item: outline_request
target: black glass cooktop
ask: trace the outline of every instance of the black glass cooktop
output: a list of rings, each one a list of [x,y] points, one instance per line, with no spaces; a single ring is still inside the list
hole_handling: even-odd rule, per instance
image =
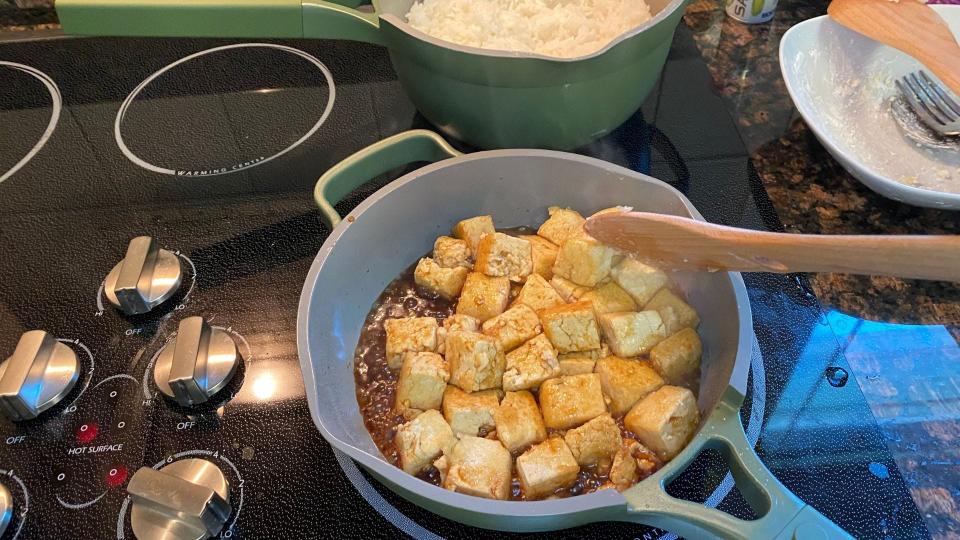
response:
[[[198,457],[214,462],[227,478],[232,508],[222,538],[397,537],[400,533],[358,493],[311,422],[297,360],[294,328],[299,293],[309,266],[329,231],[322,225],[310,194],[317,177],[340,159],[390,134],[427,125],[404,95],[382,48],[346,42],[300,41],[253,43],[213,40],[104,39],[52,39],[0,44],[0,357],[12,354],[23,331],[45,329],[78,355],[79,380],[64,400],[36,419],[17,423],[0,420],[0,483],[9,490],[14,511],[5,538],[133,538],[126,485],[137,468]],[[802,277],[746,275],[763,361],[753,372],[744,417],[764,420],[758,448],[767,464],[790,489],[859,538],[926,537],[926,531],[856,384],[844,385],[845,358]],[[781,227],[726,111],[710,89],[710,78],[687,31],[680,28],[660,84],[643,108],[618,131],[579,151],[648,173],[682,189],[710,221],[774,231]],[[187,316],[199,316],[233,337],[244,360],[237,376],[208,406],[183,409],[160,396],[150,374],[159,351]],[[125,318],[109,304],[101,288],[106,275],[124,255],[129,240],[147,234],[179,258],[184,269],[181,290],[151,314]],[[726,472],[721,463],[707,455],[671,486],[671,492],[702,502],[712,494]],[[492,533],[466,527],[418,509],[371,481],[387,501],[427,530],[446,537],[482,537]],[[556,534],[573,538],[654,538],[664,533],[625,523],[599,523]],[[343,213],[402,170],[362,188],[340,206]],[[744,500],[734,491],[720,506],[739,515],[746,513]]]

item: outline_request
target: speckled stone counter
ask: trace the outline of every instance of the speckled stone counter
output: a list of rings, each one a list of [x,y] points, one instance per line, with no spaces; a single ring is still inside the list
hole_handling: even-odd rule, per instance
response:
[[[960,299],[958,284],[833,274],[808,275],[811,286],[867,400],[933,537],[960,539]],[[711,71],[715,89],[724,99],[786,231],[823,234],[960,234],[960,213],[912,207],[879,196],[854,179],[822,147],[793,106],[780,74],[778,55],[780,38],[794,23],[826,13],[827,2],[800,0],[782,1],[772,23],[748,26],[726,17],[721,5],[711,0],[699,0],[689,6],[685,18]]]

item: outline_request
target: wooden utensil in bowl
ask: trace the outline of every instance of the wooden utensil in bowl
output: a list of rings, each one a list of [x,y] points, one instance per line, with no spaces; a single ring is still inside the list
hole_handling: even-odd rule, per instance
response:
[[[586,224],[586,231],[601,242],[637,254],[640,259],[679,269],[778,272],[830,272],[888,276],[931,280],[960,281],[960,236],[862,235],[816,235],[761,232],[718,225],[671,215],[637,212],[603,214],[589,219]]]
[[[913,0],[833,0],[828,7],[828,15],[839,24],[882,43],[895,48],[913,57],[922,63],[956,94],[960,97],[960,46],[950,29],[941,17],[926,4]]]

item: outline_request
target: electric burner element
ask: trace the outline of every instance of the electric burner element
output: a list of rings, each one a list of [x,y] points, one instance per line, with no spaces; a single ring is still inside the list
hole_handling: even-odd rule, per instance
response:
[[[52,78],[42,71],[27,65],[6,61],[0,61],[0,78],[0,88],[10,88],[14,86],[5,80],[4,72],[8,73],[13,70],[26,74],[42,83],[49,95],[51,106],[50,117],[45,129],[31,149],[18,161],[0,175],[0,183],[9,178],[34,157],[44,146],[56,128],[62,107],[62,96],[59,88]],[[4,167],[0,163],[0,170]]]
[[[158,70],[138,85],[124,100],[114,122],[115,140],[123,154],[138,166],[154,172],[181,177],[215,176],[237,172],[264,164],[294,149],[308,139],[324,124],[334,105],[336,92],[332,74],[319,59],[301,50],[283,45],[263,43],[242,43],[208,49],[189,55]],[[254,71],[244,70],[249,65],[261,66]]]

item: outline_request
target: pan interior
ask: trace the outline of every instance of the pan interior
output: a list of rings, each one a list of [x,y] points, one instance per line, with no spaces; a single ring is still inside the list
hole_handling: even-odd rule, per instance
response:
[[[430,249],[436,236],[447,234],[454,223],[469,216],[491,214],[499,228],[538,224],[546,218],[547,205],[569,206],[586,215],[610,206],[628,205],[640,210],[699,217],[678,192],[663,183],[598,160],[556,152],[507,150],[480,153],[423,168],[379,191],[359,206],[325,244],[320,257],[325,257],[311,292],[306,312],[308,359],[313,364],[305,383],[316,388],[316,413],[324,430],[337,439],[378,458],[383,459],[364,426],[355,395],[353,360],[359,333],[369,309],[388,283]],[[714,409],[731,379],[738,351],[740,323],[733,283],[728,273],[674,273],[673,277],[702,318],[700,332],[705,346],[698,405],[704,418]]]

